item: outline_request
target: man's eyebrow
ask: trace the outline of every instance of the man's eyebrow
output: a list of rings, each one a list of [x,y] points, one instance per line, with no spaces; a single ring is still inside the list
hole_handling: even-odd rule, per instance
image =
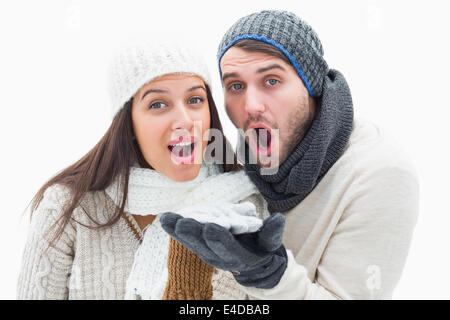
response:
[[[287,71],[281,65],[277,64],[273,64],[266,67],[258,69],[257,72],[258,73],[263,73],[270,70],[275,69],[280,69],[284,71]],[[224,73],[222,78],[222,82],[224,82],[227,78],[234,77],[239,77],[238,73],[234,72],[230,73]]]
[[[197,89],[203,89],[206,93],[206,88],[205,90],[204,86],[200,85],[192,87],[186,91],[190,92],[193,91]]]
[[[275,69],[280,69],[284,71],[286,71],[281,65],[277,64],[273,64],[266,67],[262,68],[261,68],[256,71],[259,73],[263,73],[270,70]]]
[[[141,102],[147,94],[154,93],[165,93],[169,92],[167,90],[157,89],[150,89],[146,91],[143,95],[141,99]]]
[[[230,73],[224,73],[222,77],[222,82],[223,82],[228,78],[234,77],[238,77],[239,76],[238,73],[234,72]]]

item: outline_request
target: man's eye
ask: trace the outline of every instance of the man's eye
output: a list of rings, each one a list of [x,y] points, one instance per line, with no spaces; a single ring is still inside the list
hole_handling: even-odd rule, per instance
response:
[[[193,97],[195,98],[191,98],[188,102],[190,104],[196,104],[200,103],[204,101],[202,98],[198,97]]]
[[[279,80],[275,79],[269,79],[265,82],[271,86],[273,86],[279,83]]]
[[[167,105],[163,104],[165,103],[159,102],[155,102],[151,104],[150,103],[149,109],[159,109]]]
[[[239,90],[243,88],[243,85],[239,83],[235,83],[231,85],[230,88],[231,90],[235,91]]]

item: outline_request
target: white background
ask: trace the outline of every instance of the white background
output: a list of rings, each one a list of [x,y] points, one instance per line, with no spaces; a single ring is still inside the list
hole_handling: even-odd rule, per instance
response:
[[[448,299],[450,279],[450,214],[448,182],[450,178],[448,167],[450,161],[449,142],[449,55],[448,32],[450,28],[445,1],[281,1],[131,1],[1,1],[0,6],[0,140],[1,146],[0,169],[1,173],[0,188],[2,219],[0,226],[0,299],[15,299],[16,285],[28,224],[28,213],[22,218],[22,213],[39,187],[58,171],[75,162],[96,144],[110,124],[109,98],[106,89],[106,70],[108,58],[121,39],[138,34],[148,37],[164,29],[190,39],[202,48],[214,80],[213,93],[220,110],[224,108],[215,57],[217,46],[224,32],[241,16],[263,9],[284,9],[292,11],[307,21],[319,35],[325,50],[325,58],[330,66],[343,72],[352,90],[356,115],[368,118],[387,130],[401,143],[414,160],[421,183],[420,215],[404,272],[394,294],[395,299]],[[222,110],[221,117],[226,133],[234,144],[235,130]]]

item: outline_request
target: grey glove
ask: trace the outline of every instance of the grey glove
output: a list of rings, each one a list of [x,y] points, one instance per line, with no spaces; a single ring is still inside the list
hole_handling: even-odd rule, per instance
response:
[[[160,217],[161,226],[167,233],[202,259],[206,263],[219,269],[231,271],[237,282],[244,286],[268,289],[277,285],[281,278],[287,266],[287,255],[282,240],[285,224],[285,216],[278,212],[264,220],[262,227],[256,232],[234,235],[227,229],[214,223],[202,223],[190,218],[185,218],[175,213],[167,212]]]

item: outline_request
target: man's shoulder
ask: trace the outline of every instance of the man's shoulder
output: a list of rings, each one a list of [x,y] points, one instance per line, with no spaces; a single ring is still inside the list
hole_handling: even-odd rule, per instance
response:
[[[378,172],[386,169],[391,170],[398,170],[416,175],[416,170],[412,158],[391,133],[386,129],[365,118],[355,118],[352,133],[345,151],[341,158],[342,162],[346,163],[348,168],[359,173]]]

